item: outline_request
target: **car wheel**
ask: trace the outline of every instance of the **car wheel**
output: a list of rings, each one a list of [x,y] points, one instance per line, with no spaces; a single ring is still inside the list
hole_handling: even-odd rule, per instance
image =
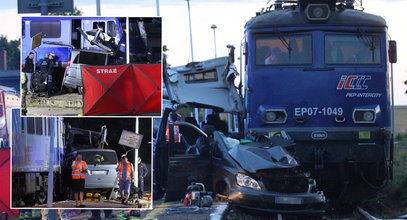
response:
[[[112,195],[112,198],[110,199],[116,200],[118,197],[119,193],[117,189],[115,189]]]
[[[79,94],[83,94],[83,87],[78,87],[78,92]]]
[[[74,89],[69,87],[65,87],[67,92],[70,93],[74,92]]]

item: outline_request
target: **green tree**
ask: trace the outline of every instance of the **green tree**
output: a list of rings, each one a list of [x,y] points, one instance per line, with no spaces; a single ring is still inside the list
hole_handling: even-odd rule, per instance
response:
[[[7,36],[1,35],[0,36],[0,50],[6,50],[7,52],[7,68],[11,70],[15,70],[20,68],[20,48],[19,50],[20,44],[20,39],[16,40],[11,40],[10,42],[7,38]]]
[[[83,15],[83,11],[82,11],[75,6],[74,9],[74,10],[71,14],[70,12],[66,13],[67,12],[63,13],[48,13],[48,15],[52,15],[65,16],[79,16]]]

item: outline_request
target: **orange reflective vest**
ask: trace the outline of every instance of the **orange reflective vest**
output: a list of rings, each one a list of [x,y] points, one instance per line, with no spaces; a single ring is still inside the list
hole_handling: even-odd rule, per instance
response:
[[[87,165],[85,161],[82,161],[81,164],[80,164],[75,161],[75,166],[72,170],[72,179],[85,179],[86,175],[86,174],[82,172],[82,169],[86,167]]]
[[[174,125],[173,127],[174,135],[174,142],[176,143],[180,143],[181,141],[181,137],[179,127],[178,125]],[[170,130],[168,125],[166,132],[166,141],[169,142],[170,140]]]
[[[132,178],[133,169],[131,164],[129,161],[127,164],[126,171],[126,175],[125,175],[127,180],[131,180]],[[122,161],[119,166],[118,177],[119,180],[122,180],[123,178],[123,169],[124,165]]]

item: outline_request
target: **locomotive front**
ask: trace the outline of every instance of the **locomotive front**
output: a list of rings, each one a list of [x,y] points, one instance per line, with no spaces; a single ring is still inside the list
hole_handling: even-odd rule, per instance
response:
[[[320,189],[332,200],[345,201],[352,204],[358,201],[373,197],[392,175],[393,134],[392,93],[391,69],[389,64],[395,62],[395,42],[388,40],[386,21],[383,18],[355,9],[352,1],[335,1],[301,0],[299,1],[277,1],[270,10],[258,14],[247,23],[245,35],[246,39],[245,48],[246,61],[245,100],[247,112],[246,131],[248,136],[272,135],[283,130],[287,132],[295,141],[295,156],[305,168],[311,171],[312,177],[316,179]]]

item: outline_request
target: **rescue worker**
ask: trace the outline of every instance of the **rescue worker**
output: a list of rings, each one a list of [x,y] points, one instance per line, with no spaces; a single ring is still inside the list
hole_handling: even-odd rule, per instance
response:
[[[73,161],[72,166],[72,189],[74,193],[75,203],[76,201],[76,207],[85,207],[85,205],[83,205],[83,201],[85,182],[86,174],[88,170],[87,164],[86,162],[82,160],[82,156],[81,152],[76,154],[76,159]]]
[[[121,155],[121,161],[118,165],[116,169],[118,173],[119,185],[119,191],[121,195],[122,199],[122,204],[128,204],[128,199],[129,201],[131,183],[135,182],[134,181],[134,170],[133,165],[129,162],[126,154]]]
[[[170,133],[169,124],[171,124],[178,121],[182,121],[182,116],[178,114],[178,113],[174,111],[175,112],[171,112],[168,118],[168,120],[166,130],[166,141],[169,142],[170,140]],[[174,125],[173,130],[174,128],[174,142],[176,143],[180,143],[181,141],[181,136],[179,128],[179,125]]]
[[[25,64],[23,70],[26,76],[27,85],[27,90],[28,94],[31,94],[31,78],[34,71],[34,62],[33,64],[34,53],[32,52],[30,52],[28,56],[25,59]]]
[[[52,80],[53,80],[52,73],[53,61],[53,57],[56,56],[52,53],[51,52],[48,56],[43,59],[40,66],[40,70],[42,74],[47,74],[47,92],[46,96],[47,98],[51,97],[52,93],[52,89],[53,85]]]
[[[44,59],[48,59],[49,55],[47,52],[46,54],[45,54],[43,59],[40,59],[38,60],[36,65],[38,66],[42,65],[41,64]]]
[[[148,170],[147,166],[143,163],[142,162],[140,156],[138,159],[138,184],[139,188],[138,192],[138,196],[140,199],[143,198],[144,194],[144,179],[147,175],[148,174]]]

